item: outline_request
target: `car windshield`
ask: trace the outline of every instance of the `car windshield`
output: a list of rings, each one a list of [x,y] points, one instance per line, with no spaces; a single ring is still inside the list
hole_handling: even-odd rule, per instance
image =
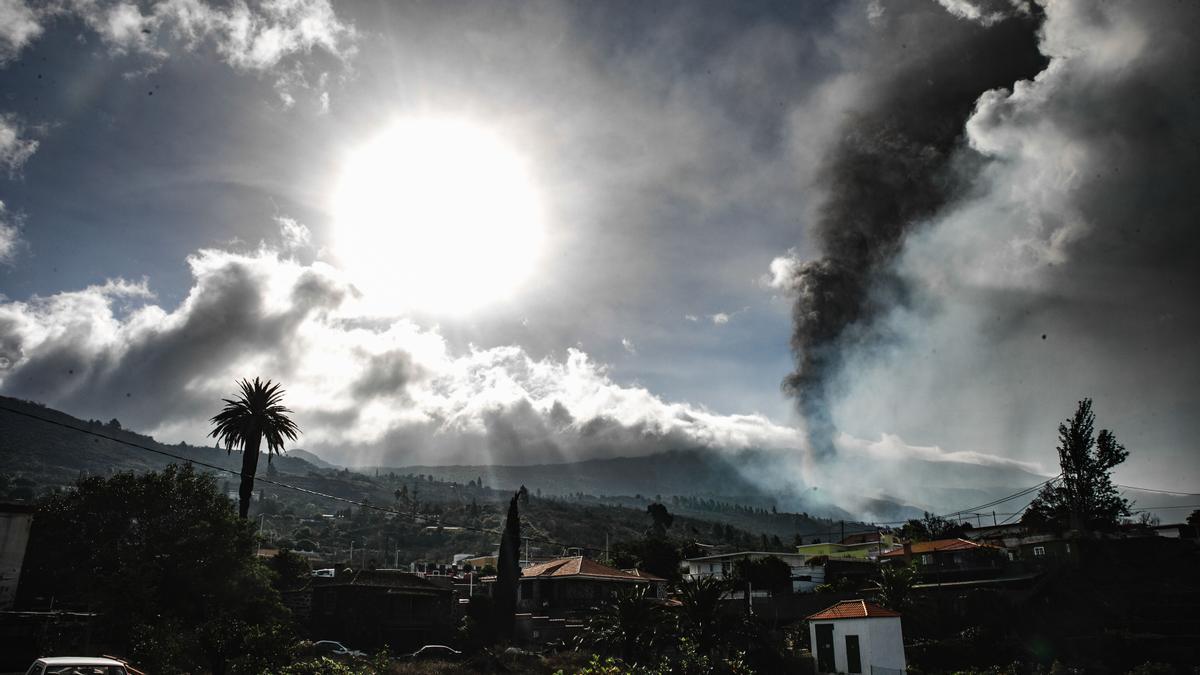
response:
[[[45,668],[44,675],[127,675],[126,669],[120,666],[102,665],[52,665]]]

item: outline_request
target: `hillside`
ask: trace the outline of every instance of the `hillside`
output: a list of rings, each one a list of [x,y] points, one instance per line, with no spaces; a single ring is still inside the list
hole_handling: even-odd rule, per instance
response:
[[[315,456],[301,451],[275,459],[266,476],[291,486],[342,499],[384,506],[403,514],[396,516],[260,481],[256,486],[257,499],[252,504],[252,516],[261,518],[267,542],[310,545],[335,558],[348,550],[352,541],[382,557],[385,550],[403,560],[442,560],[458,552],[489,552],[495,547],[494,536],[485,530],[499,530],[512,488],[476,482],[476,476],[459,480],[436,477],[431,473],[335,470]],[[0,426],[0,499],[31,500],[44,492],[65,486],[86,475],[108,475],[116,471],[156,471],[178,460],[124,444],[131,443],[234,471],[240,468],[240,456],[216,448],[163,444],[148,436],[95,420],[82,420],[36,403],[0,396]],[[611,498],[582,493],[567,495],[541,494],[535,485],[528,505],[522,510],[526,535],[533,540],[532,552],[558,553],[565,547],[587,547],[599,552],[606,544],[637,539],[649,524],[644,510],[652,499],[645,496]],[[672,533],[676,538],[717,546],[787,549],[796,536],[828,535],[842,525],[800,514],[772,513],[768,505],[756,506],[715,501],[690,507],[675,500],[667,502],[677,517]],[[236,476],[216,471],[218,486],[229,495],[236,491]]]
[[[440,479],[462,482],[482,477],[486,484],[512,490],[522,484],[555,495],[589,494],[606,496],[611,500],[667,500],[677,496],[809,514],[835,520],[860,518],[864,514],[883,522],[920,517],[923,511],[943,513],[991,501],[1044,481],[1045,477],[1008,466],[990,466],[960,462],[913,459],[886,459],[849,455],[839,457],[846,475],[879,477],[888,483],[888,489],[851,505],[837,505],[822,497],[820,486],[805,486],[797,479],[793,490],[771,490],[746,477],[748,467],[758,475],[768,475],[779,457],[770,451],[752,450],[726,452],[703,449],[687,449],[636,457],[617,457],[556,464],[436,466],[424,465],[371,468],[365,470],[436,476]],[[897,477],[912,476],[910,482]],[[859,484],[870,487],[865,478]]]
[[[145,446],[194,461],[199,461],[235,471],[240,469],[240,456],[215,447],[200,447],[183,444],[167,445],[145,435],[97,420],[83,420],[36,403],[0,396],[0,407],[51,420],[52,424],[0,409],[0,473],[16,475],[43,485],[60,485],[68,483],[83,475],[103,475],[122,470],[142,471],[160,469],[177,460],[100,437],[83,433],[66,427],[83,428],[118,440]],[[281,456],[272,460],[275,469],[283,473],[305,474],[318,468],[296,456]]]

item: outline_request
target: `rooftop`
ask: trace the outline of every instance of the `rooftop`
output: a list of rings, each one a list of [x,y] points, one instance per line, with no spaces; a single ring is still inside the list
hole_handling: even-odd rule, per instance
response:
[[[793,552],[763,551],[744,551],[740,552],[717,554],[685,559],[689,562],[705,561],[727,559],[734,560],[754,556],[774,556],[782,558],[787,557],[804,556],[804,554]]]
[[[866,618],[877,618],[900,617],[899,613],[859,599],[838,602],[822,611],[807,617],[808,620],[828,620]]]
[[[393,590],[432,591],[437,592],[445,590],[440,586],[418,575],[403,571],[386,569],[378,570],[370,570],[365,569],[352,571],[348,573],[340,572],[333,578],[313,577],[312,581],[322,587],[337,586],[354,586],[384,588]]]
[[[622,571],[581,556],[570,557],[560,558],[530,566],[521,571],[522,578],[556,578],[569,577],[616,580],[621,581],[665,581],[660,577],[638,570]]]
[[[960,551],[986,549],[995,549],[996,547],[974,542],[965,539],[957,538],[912,543],[908,546],[881,553],[881,557],[898,557],[903,556],[907,553],[916,554],[921,554],[946,551]]]
[[[73,666],[126,666],[123,662],[110,658],[88,657],[43,657],[37,661],[46,665]]]

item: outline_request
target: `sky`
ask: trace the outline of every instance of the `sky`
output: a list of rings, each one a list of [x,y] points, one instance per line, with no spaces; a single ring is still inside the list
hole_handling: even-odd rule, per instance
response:
[[[366,464],[529,463],[641,454],[682,447],[769,448],[793,457],[780,471],[811,484],[857,453],[1011,466],[1055,474],[1055,428],[1085,395],[1131,453],[1117,477],[1134,485],[1193,491],[1200,484],[1196,281],[1200,105],[1195,3],[985,2],[437,2],[0,0],[0,393],[123,424],[168,441],[204,442],[211,418],[242,376],[281,381],[303,432],[299,445],[333,461]]]

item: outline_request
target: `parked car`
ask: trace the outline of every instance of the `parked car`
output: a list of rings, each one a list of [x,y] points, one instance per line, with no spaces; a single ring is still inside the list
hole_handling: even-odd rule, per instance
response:
[[[26,675],[131,675],[124,663],[115,659],[94,657],[45,657],[37,660],[26,670]]]
[[[451,647],[443,645],[425,645],[407,657],[413,660],[435,659],[446,660],[456,660],[462,657],[463,653]]]
[[[362,657],[367,655],[363,652],[358,650],[352,650],[341,643],[336,641],[326,640],[322,640],[314,643],[313,648],[318,655],[327,656],[345,656]]]

